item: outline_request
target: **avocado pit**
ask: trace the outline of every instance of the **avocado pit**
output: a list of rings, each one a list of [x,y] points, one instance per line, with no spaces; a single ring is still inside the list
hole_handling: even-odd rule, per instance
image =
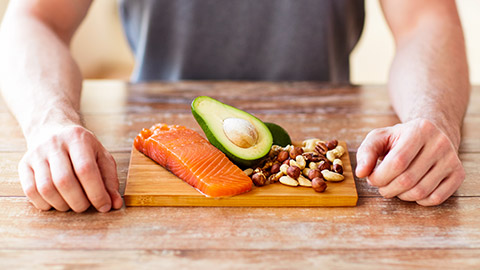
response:
[[[257,143],[258,137],[258,133],[254,126],[248,121],[244,119],[238,118],[227,118],[223,120],[223,129],[226,136],[231,142],[239,147],[244,148],[249,148],[253,146]]]

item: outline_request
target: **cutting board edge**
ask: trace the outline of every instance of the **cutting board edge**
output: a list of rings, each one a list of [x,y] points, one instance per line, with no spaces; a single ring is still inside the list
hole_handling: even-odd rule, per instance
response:
[[[130,157],[129,169],[127,175],[127,180],[124,193],[125,206],[161,206],[186,207],[190,206],[207,207],[344,207],[353,207],[357,205],[358,201],[358,194],[355,182],[355,178],[352,173],[353,186],[354,194],[348,195],[338,195],[333,198],[329,196],[313,202],[311,198],[291,196],[288,197],[280,196],[282,200],[279,202],[277,196],[261,196],[255,197],[262,201],[261,205],[258,204],[258,200],[246,200],[240,196],[232,197],[227,200],[209,198],[201,195],[195,196],[191,196],[171,195],[167,196],[160,194],[159,195],[138,193],[130,191],[128,184],[130,177],[130,168],[134,158],[133,151],[136,151],[135,147],[132,147],[132,154]],[[352,171],[351,161],[346,142],[342,141],[338,144],[343,144],[347,150],[345,155],[342,159],[346,158],[349,162],[345,165]],[[155,162],[148,158],[153,164]],[[155,163],[157,167],[159,165]]]
[[[312,201],[310,198],[291,196],[287,198],[282,196],[282,201],[272,196],[257,196],[254,201],[244,199],[240,197],[234,197],[226,199],[218,199],[202,197],[171,196],[167,197],[160,195],[148,195],[130,194],[124,196],[126,206],[178,206],[185,207],[189,206],[210,207],[323,207],[327,206],[334,207],[353,207],[357,205],[358,199],[358,194],[355,196],[344,195],[346,196],[338,196],[334,198],[326,197],[316,201]],[[263,204],[258,204],[260,200]]]

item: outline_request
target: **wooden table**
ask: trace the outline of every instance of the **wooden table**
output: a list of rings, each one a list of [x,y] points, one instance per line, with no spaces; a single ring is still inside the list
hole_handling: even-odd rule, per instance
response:
[[[480,268],[480,87],[474,87],[464,127],[460,155],[467,173],[466,180],[453,197],[438,207],[424,207],[394,199],[384,199],[361,178],[356,181],[359,196],[358,207],[330,208],[212,208],[190,207],[130,207],[104,214],[98,213],[91,209],[85,213],[40,212],[28,203],[18,182],[17,164],[26,149],[20,129],[1,100],[0,107],[0,268],[65,267],[80,265],[93,268],[153,266],[178,269],[182,268],[237,269],[257,268],[294,269],[329,267],[377,269],[439,269],[448,268],[463,269]],[[157,122],[182,124],[200,131],[190,112],[190,101],[198,95],[208,95],[253,113],[265,121],[275,122],[285,127],[296,141],[310,137],[337,138],[347,141],[355,167],[355,151],[364,137],[371,129],[395,124],[398,120],[391,108],[385,86],[351,87],[338,87],[314,83],[192,82],[139,84],[131,85],[116,81],[87,81],[84,86],[82,109],[87,125],[113,154],[117,161],[122,193],[124,189],[132,140],[141,129]]]

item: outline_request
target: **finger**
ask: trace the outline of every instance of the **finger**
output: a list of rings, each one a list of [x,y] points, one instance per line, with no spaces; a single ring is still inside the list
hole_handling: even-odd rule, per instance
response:
[[[24,190],[25,194],[31,201],[36,208],[45,211],[49,210],[52,206],[43,199],[39,193],[36,187],[34,179],[34,173],[30,166],[26,165],[27,164],[20,163],[18,168],[19,176],[22,188]]]
[[[438,173],[442,172],[441,166],[434,166],[437,159],[435,158],[436,152],[435,154],[436,149],[434,149],[430,148],[424,148],[419,152],[417,156],[406,170],[398,176],[387,185],[379,188],[379,192],[386,198],[391,198],[408,191],[417,185],[418,182],[423,183],[417,188],[421,189],[425,184],[432,184],[429,182],[424,182],[425,179],[423,179],[427,174],[431,175],[438,176]],[[441,176],[440,180],[448,175],[445,171]],[[429,194],[433,189],[425,195]]]
[[[36,187],[42,198],[52,206],[59,211],[65,211],[69,210],[69,206],[67,204],[61,196],[53,184],[50,172],[50,168],[47,162],[39,162],[33,166],[33,169],[35,177]]]
[[[427,197],[424,199],[416,201],[418,204],[424,206],[431,206],[438,205],[442,203],[450,197],[460,187],[463,182],[465,178],[465,173],[463,169],[459,172],[453,173],[439,184],[437,188]]]
[[[447,177],[451,174],[456,171],[463,171],[463,166],[462,168],[461,163],[456,154],[451,154],[447,156],[440,155],[441,159],[437,163],[433,165],[429,172],[420,180],[418,184],[414,187],[400,194],[399,198],[410,201],[417,201],[423,199],[433,192],[443,179]],[[437,148],[435,148],[431,155],[436,155],[439,153],[436,153]]]
[[[397,142],[391,144],[392,149],[389,149],[388,153],[380,164],[369,177],[369,181],[375,186],[382,187],[387,185],[407,169],[423,147],[423,140],[417,137],[420,135],[415,135],[411,136],[401,136]],[[412,143],[414,142],[420,142],[418,143]]]
[[[69,149],[70,159],[73,165],[74,171],[84,190],[89,200],[96,209],[101,212],[108,212],[111,208],[111,200],[104,186],[93,151],[89,148],[81,144],[76,143],[76,144],[71,145]]]
[[[370,175],[374,168],[377,162],[378,158],[384,155],[386,151],[385,150],[388,142],[387,133],[387,129],[377,129],[370,132],[362,143],[357,152],[357,162],[356,173],[357,177],[362,178]]]
[[[71,164],[67,154],[62,151],[50,156],[49,159],[53,184],[66,202],[73,211],[78,212],[82,212],[88,209],[90,204],[81,186],[73,172]]]
[[[105,150],[100,152],[99,152],[97,161],[106,189],[110,196],[112,201],[112,205],[114,209],[120,209],[123,205],[123,201],[121,196],[119,192],[119,184],[116,167],[116,163],[114,159],[111,154]]]
[[[434,165],[428,173],[424,176],[422,180],[418,182],[415,186],[405,192],[398,195],[399,198],[406,201],[417,201],[425,198],[440,184],[443,179],[450,174],[440,169],[440,166],[437,164]]]

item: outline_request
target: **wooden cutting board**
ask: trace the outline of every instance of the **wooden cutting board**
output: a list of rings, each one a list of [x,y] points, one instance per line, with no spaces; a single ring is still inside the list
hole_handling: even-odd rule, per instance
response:
[[[342,206],[355,206],[358,198],[348,151],[342,156],[345,180],[337,183],[327,182],[327,188],[325,192],[319,194],[309,187],[291,187],[278,183],[260,187],[255,187],[248,193],[226,198],[210,198],[203,195],[191,186],[174,175],[137,150],[133,147],[131,156],[124,197],[126,206],[217,206],[240,207],[244,206],[259,207],[289,207]],[[345,141],[338,143],[347,149]]]

